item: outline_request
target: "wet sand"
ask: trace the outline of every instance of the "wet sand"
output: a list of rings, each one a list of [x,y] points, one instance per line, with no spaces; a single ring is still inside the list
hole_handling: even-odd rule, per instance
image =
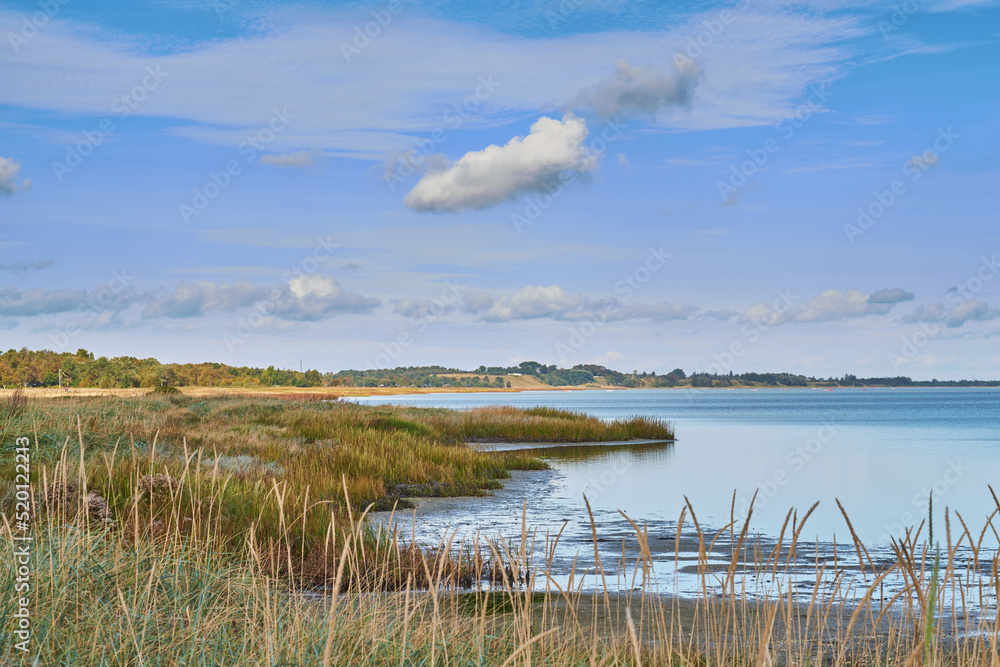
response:
[[[659,621],[642,612],[642,595],[633,589],[642,588],[641,557],[634,529],[616,512],[595,512],[594,521],[604,581],[595,576],[595,546],[590,519],[565,503],[550,501],[558,495],[559,471],[551,469],[540,471],[514,471],[502,489],[484,497],[414,498],[416,508],[397,512],[393,519],[402,536],[432,546],[439,538],[467,545],[487,539],[519,547],[523,516],[529,545],[534,541],[532,564],[536,572],[549,571],[558,586],[582,586],[583,593],[573,596],[572,612],[553,584],[547,614],[586,628],[597,625],[616,632],[625,628],[625,607],[632,607],[634,623],[643,626],[643,636],[655,636]],[[845,631],[857,603],[874,578],[872,571],[860,569],[853,545],[844,545],[802,544],[789,563],[787,544],[781,547],[778,568],[761,564],[777,545],[756,535],[750,548],[743,548],[737,558],[736,592],[742,613],[759,616],[767,614],[780,594],[786,611],[791,589],[793,614],[786,617],[784,610],[775,621],[775,634],[785,636],[784,625],[791,621],[793,630],[806,621],[810,600],[816,595],[814,614],[821,608],[825,616],[824,642]],[[678,536],[676,522],[649,523],[648,544],[656,571],[644,603],[670,611],[666,627],[679,625],[689,632],[706,602],[715,605],[723,593],[721,584],[732,563],[733,535],[724,530],[707,558],[698,558],[703,540],[688,520]],[[852,631],[852,642],[873,642],[885,637],[891,625],[915,632],[906,616],[910,609],[903,601],[887,607],[902,583],[894,573],[869,603],[875,615],[886,609],[878,628],[857,626]],[[953,624],[973,630],[990,621],[996,610],[987,596],[986,607],[970,609],[967,618],[949,612],[944,622],[945,635],[954,637],[962,628],[953,629]],[[375,523],[388,524],[390,512],[371,515]],[[827,575],[817,584],[816,566],[825,566]],[[894,561],[876,557],[877,567],[890,567]],[[534,586],[535,596],[545,587],[540,579]],[[558,533],[559,546],[550,551]]]

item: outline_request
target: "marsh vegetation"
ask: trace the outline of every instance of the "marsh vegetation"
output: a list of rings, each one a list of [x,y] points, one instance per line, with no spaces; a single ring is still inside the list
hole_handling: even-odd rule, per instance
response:
[[[498,409],[465,412],[232,398],[201,401],[169,396],[7,402],[2,434],[6,467],[15,435],[32,437],[35,511],[32,571],[33,655],[39,664],[98,665],[904,665],[999,665],[997,633],[998,558],[982,541],[995,531],[996,511],[983,526],[937,526],[937,543],[922,526],[894,544],[895,562],[866,562],[863,543],[854,544],[864,575],[862,583],[839,574],[834,596],[792,597],[782,576],[808,517],[790,513],[776,548],[753,559],[769,582],[767,589],[748,589],[736,555],[750,546],[744,529],[732,524],[713,534],[698,526],[693,507],[684,507],[680,519],[697,526],[702,594],[684,600],[647,587],[653,565],[645,527],[632,523],[638,554],[629,569],[633,587],[617,592],[607,584],[593,532],[595,567],[564,580],[548,576],[559,535],[538,535],[527,525],[515,538],[418,547],[399,530],[373,528],[364,516],[401,486],[442,494],[484,493],[510,470],[544,466],[525,452],[474,452],[462,443],[469,438],[541,439],[539,435],[571,442],[673,436],[669,424],[648,419],[606,423],[559,411]],[[708,556],[720,534],[730,535],[734,556],[729,568],[709,567]],[[18,533],[10,518],[11,488],[4,488],[4,539],[12,545]],[[971,547],[976,578],[956,576],[957,559]],[[0,586],[12,591],[16,572],[11,559],[3,559]],[[816,561],[816,582],[842,569],[836,561]],[[0,624],[11,629],[13,607],[0,604]],[[901,583],[892,600],[878,594],[889,580]],[[8,642],[4,658],[17,658]]]

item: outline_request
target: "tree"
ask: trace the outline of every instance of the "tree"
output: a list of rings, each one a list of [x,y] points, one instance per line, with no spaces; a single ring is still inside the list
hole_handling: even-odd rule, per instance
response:
[[[145,371],[140,377],[139,386],[145,388],[154,388],[160,385],[160,375],[156,370],[152,369]]]
[[[534,361],[525,361],[520,363],[518,367],[520,368],[522,373],[529,374],[534,374],[538,372],[540,367],[544,367],[541,363]]]

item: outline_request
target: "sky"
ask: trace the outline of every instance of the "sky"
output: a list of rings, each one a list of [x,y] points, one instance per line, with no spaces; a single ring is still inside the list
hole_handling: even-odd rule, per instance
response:
[[[465,369],[534,360],[565,367],[592,362],[623,371],[782,371],[823,377],[908,375],[918,379],[1000,378],[1000,232],[997,225],[1000,143],[1000,5],[994,0],[656,2],[604,0],[509,0],[487,4],[427,0],[368,3],[159,0],[6,0],[0,8],[0,347],[151,357],[166,361],[341,370],[437,364]]]

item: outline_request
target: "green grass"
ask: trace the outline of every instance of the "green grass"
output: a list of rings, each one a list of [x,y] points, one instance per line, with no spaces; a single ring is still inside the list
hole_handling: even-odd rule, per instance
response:
[[[426,421],[447,438],[468,441],[553,442],[595,442],[639,439],[674,440],[673,425],[668,421],[642,416],[606,421],[585,414],[542,407],[523,409],[506,406],[493,406],[458,412],[449,412],[426,416]]]
[[[331,401],[280,400],[263,397],[222,397],[193,400],[181,394],[154,391],[132,399],[109,397],[26,401],[20,397],[7,407],[0,445],[7,454],[2,467],[6,481],[13,478],[11,449],[16,436],[32,434],[36,470],[44,466],[75,481],[81,449],[86,462],[83,483],[106,500],[114,517],[131,516],[131,531],[148,532],[164,525],[186,530],[189,523],[211,530],[220,547],[237,551],[245,546],[249,527],[264,544],[285,543],[294,556],[282,568],[317,578],[329,571],[329,554],[323,551],[331,515],[341,520],[374,504],[375,510],[409,506],[396,494],[405,489],[405,495],[473,496],[497,489],[512,469],[543,469],[545,463],[526,452],[479,452],[464,446],[467,440],[486,438],[556,442],[673,435],[668,426],[639,418],[607,423],[590,416],[546,409],[490,408],[465,412],[407,407],[369,406]],[[143,478],[161,473],[179,481],[173,497],[135,497],[134,490]]]

